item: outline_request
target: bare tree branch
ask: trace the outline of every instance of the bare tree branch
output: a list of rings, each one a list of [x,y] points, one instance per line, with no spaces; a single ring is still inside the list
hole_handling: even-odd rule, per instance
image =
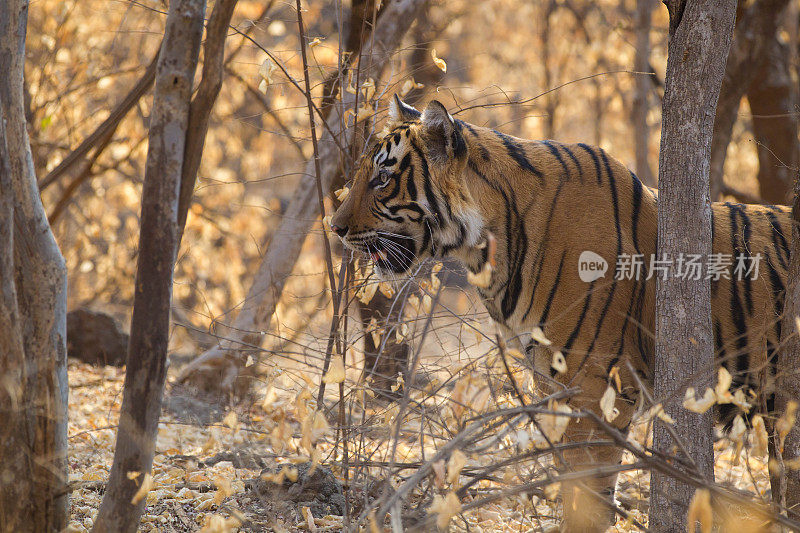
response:
[[[96,146],[111,138],[122,120],[151,87],[155,78],[157,61],[160,56],[156,55],[142,76],[131,90],[111,112],[107,118],[77,147],[69,154],[51,171],[40,182],[39,189],[43,191],[71,169],[76,163],[80,161]]]
[[[306,168],[281,222],[275,232],[246,298],[231,328],[230,340],[204,353],[184,368],[178,377],[178,381],[183,381],[201,369],[212,373],[215,385],[223,389],[232,389],[239,370],[245,366],[246,358],[238,349],[244,345],[260,345],[263,331],[267,329],[285,282],[296,261],[305,238],[320,213],[317,195],[315,161],[306,163]],[[426,0],[397,0],[387,5],[384,12],[378,19],[374,35],[374,48],[362,57],[361,77],[377,79],[378,73],[388,62]],[[330,130],[325,131],[319,140],[318,153],[323,192],[328,192],[332,181],[339,171],[341,155],[331,131],[340,139],[347,139],[346,146],[352,142],[353,130],[343,129],[344,118],[354,106],[354,95],[345,92],[346,99],[343,106],[333,106],[328,121]]]

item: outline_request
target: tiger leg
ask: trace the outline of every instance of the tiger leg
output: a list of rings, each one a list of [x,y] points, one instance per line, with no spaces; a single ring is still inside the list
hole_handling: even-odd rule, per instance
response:
[[[573,443],[585,443],[585,445],[565,450],[562,456],[564,464],[563,473],[584,473],[577,480],[562,484],[562,499],[564,506],[564,518],[562,524],[562,531],[571,532],[603,532],[615,523],[615,510],[608,504],[613,503],[617,474],[615,469],[621,462],[623,450],[618,446],[610,444],[611,438],[601,427],[588,418],[572,420],[568,426],[565,435],[565,440]],[[569,401],[573,409],[598,412],[599,398],[607,385],[607,380],[598,377],[593,380],[585,380],[582,384],[582,388],[587,391],[600,391],[600,394],[584,394]],[[634,410],[633,405],[618,398],[615,404],[619,412],[610,425],[623,433],[627,432]],[[592,388],[587,381],[597,381]]]
[[[615,523],[615,511],[605,502],[613,502],[617,473],[608,473],[608,469],[612,468],[620,463],[622,456],[622,450],[616,446],[606,445],[591,445],[590,441],[607,440],[597,427],[591,436],[586,435],[586,430],[590,425],[589,420],[581,420],[577,426],[583,426],[580,431],[573,430],[568,437],[571,442],[580,441],[587,442],[586,446],[563,451],[562,457],[567,466],[561,471],[565,473],[586,474],[573,481],[562,483],[561,488],[564,515],[562,523],[562,532],[603,532]]]

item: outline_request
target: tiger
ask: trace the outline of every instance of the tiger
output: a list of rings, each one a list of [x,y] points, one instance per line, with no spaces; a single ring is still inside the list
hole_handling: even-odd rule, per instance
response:
[[[395,95],[389,105],[388,132],[362,157],[351,182],[348,195],[330,219],[330,226],[347,248],[370,256],[379,270],[391,276],[409,273],[425,259],[457,258],[476,277],[492,262],[491,279],[476,288],[489,315],[508,337],[519,343],[533,362],[536,374],[582,391],[568,401],[572,408],[599,412],[599,400],[611,382],[610,373],[616,367],[620,381],[613,426],[626,434],[635,412],[640,382],[650,387],[653,381],[656,266],[645,261],[638,276],[616,275],[623,258],[653,258],[656,252],[658,190],[645,186],[630,169],[598,147],[545,140],[526,140],[455,119],[439,101],[431,100],[421,113]],[[781,318],[788,265],[791,209],[786,206],[712,203],[712,256],[751,257],[758,275],[716,275],[711,278],[713,329],[716,355],[733,377],[734,388],[757,389],[761,368],[772,376],[781,330]],[[564,451],[564,462],[574,469],[618,464],[622,456],[619,447],[607,446]],[[604,531],[614,520],[613,510],[589,519],[571,502],[572,492],[562,487],[566,531]],[[564,439],[581,441],[598,432],[586,420],[569,424]],[[616,474],[589,480],[591,490],[613,498]],[[558,373],[551,364],[556,349],[564,355],[565,368]]]

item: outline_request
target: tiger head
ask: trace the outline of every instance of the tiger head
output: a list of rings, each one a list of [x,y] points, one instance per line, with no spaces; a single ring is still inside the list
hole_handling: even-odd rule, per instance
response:
[[[353,178],[348,195],[331,219],[331,227],[348,248],[368,254],[381,272],[406,273],[426,258],[441,257],[459,249],[476,245],[480,238],[483,224],[476,205],[464,181],[463,174],[468,158],[468,148],[462,132],[463,123],[454,119],[439,101],[431,101],[422,113],[395,96],[389,105],[389,132],[361,160]]]

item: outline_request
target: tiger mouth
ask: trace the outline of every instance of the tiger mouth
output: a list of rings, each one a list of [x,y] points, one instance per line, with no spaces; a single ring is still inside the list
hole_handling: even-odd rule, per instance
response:
[[[416,248],[414,239],[405,235],[393,234],[391,235],[379,234],[375,239],[365,243],[360,243],[359,249],[371,258],[373,262],[378,268],[390,271],[396,273],[404,273],[408,271],[414,263],[416,259]]]

